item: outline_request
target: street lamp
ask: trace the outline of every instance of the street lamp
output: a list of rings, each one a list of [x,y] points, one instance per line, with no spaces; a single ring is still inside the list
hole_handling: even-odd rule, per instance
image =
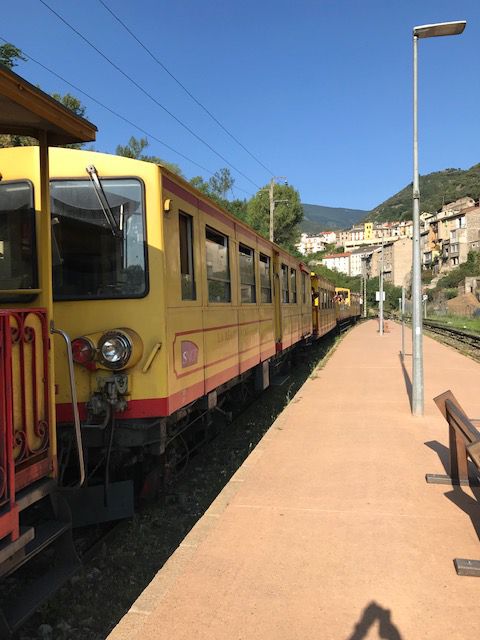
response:
[[[412,414],[422,416],[424,409],[423,356],[422,341],[421,287],[421,258],[420,235],[420,200],[418,158],[418,75],[417,42],[419,38],[425,38],[441,36],[458,35],[462,33],[466,25],[466,21],[451,22],[417,26],[413,28],[413,164],[413,205],[412,282],[412,335],[413,351],[412,374]]]

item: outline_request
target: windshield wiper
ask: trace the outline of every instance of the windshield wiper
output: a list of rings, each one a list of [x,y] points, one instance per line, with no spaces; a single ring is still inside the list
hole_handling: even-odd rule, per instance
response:
[[[122,231],[117,223],[109,205],[106,195],[104,191],[96,169],[94,165],[88,165],[86,169],[91,181],[103,212],[114,237],[118,238],[122,238],[123,234]]]

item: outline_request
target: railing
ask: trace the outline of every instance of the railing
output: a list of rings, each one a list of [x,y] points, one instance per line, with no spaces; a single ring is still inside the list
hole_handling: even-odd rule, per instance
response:
[[[0,508],[7,504],[10,500],[11,493],[11,488],[13,484],[13,471],[14,465],[13,461],[12,438],[11,419],[9,403],[11,384],[11,373],[9,365],[11,361],[9,354],[9,342],[7,339],[9,332],[8,317],[4,314],[0,316]]]
[[[0,457],[0,461],[12,456],[15,469],[15,490],[18,491],[36,480],[49,474],[52,469],[52,461],[50,453],[50,432],[51,428],[49,374],[49,337],[46,311],[41,309],[0,310],[2,343],[1,362],[4,383],[1,390],[0,410],[2,414],[0,436],[4,452]]]

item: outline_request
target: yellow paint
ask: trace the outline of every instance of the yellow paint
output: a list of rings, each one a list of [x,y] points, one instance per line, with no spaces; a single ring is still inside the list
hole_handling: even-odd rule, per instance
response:
[[[188,389],[196,388],[197,397],[275,354],[277,342],[287,347],[312,333],[312,321],[321,335],[335,326],[335,310],[332,303],[334,285],[322,279],[304,276],[298,261],[259,236],[240,221],[219,208],[185,181],[159,166],[126,158],[87,151],[52,149],[50,155],[50,179],[75,178],[87,179],[86,167],[93,163],[101,178],[129,177],[141,180],[144,186],[149,279],[149,292],[144,298],[70,301],[54,302],[54,323],[73,339],[86,335],[97,338],[107,331],[122,328],[137,333],[143,344],[143,355],[126,370],[129,380],[129,399],[138,401],[176,396],[188,401]],[[207,226],[228,237],[231,300],[227,302],[210,302],[208,294],[205,230]],[[195,300],[182,300],[179,248],[179,213],[191,215],[193,234],[193,267],[196,289]],[[31,179],[38,197],[38,173],[35,162],[36,150],[22,148],[0,150],[0,171],[7,165],[12,176]],[[255,302],[242,304],[240,296],[239,243],[254,251]],[[65,348],[62,340],[55,336],[56,401],[61,404],[70,403],[69,381]],[[99,376],[106,376],[109,372],[91,371],[77,364],[75,370],[79,403],[86,403],[97,388]],[[271,258],[272,303],[261,303],[259,253]],[[282,302],[280,276],[281,264],[287,264],[290,302]],[[296,302],[292,302],[291,269],[296,271]],[[312,305],[312,287],[324,296]],[[164,184],[166,180],[177,185],[171,191]]]

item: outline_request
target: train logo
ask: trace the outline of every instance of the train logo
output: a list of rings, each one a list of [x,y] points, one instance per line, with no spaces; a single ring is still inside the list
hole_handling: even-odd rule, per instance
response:
[[[189,341],[181,341],[182,365],[182,369],[193,365],[197,363],[198,359],[198,355],[199,349],[195,342]]]

